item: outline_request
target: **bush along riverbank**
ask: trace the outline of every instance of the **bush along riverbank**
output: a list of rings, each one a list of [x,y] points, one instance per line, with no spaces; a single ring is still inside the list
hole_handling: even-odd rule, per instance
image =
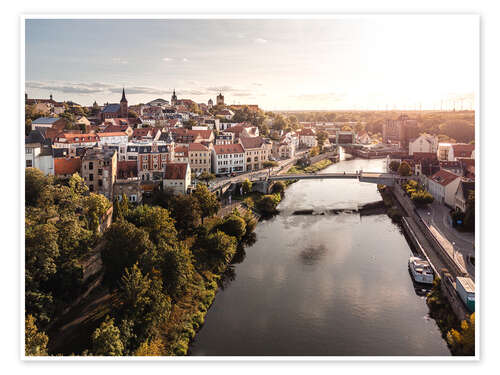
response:
[[[284,197],[286,188],[298,180],[291,180],[277,181],[271,185],[270,194],[264,194],[253,189],[253,184],[247,179],[240,184],[242,185],[235,189],[234,199],[243,201],[243,204],[250,210],[255,211],[262,219],[270,218],[278,213],[277,207],[278,205]],[[287,174],[298,174],[315,173],[333,164],[332,160],[325,159],[306,167],[303,167],[298,164],[295,165],[288,170]]]
[[[397,202],[394,198],[392,192],[388,186],[384,185],[377,185],[378,190],[382,198],[387,211],[387,215],[391,218],[393,222],[397,223],[401,223],[401,219],[403,215],[402,211]]]
[[[460,321],[454,313],[447,299],[443,294],[441,290],[440,279],[436,278],[432,288],[427,296],[426,301],[430,311],[429,315],[435,320],[442,334],[443,339],[445,339],[452,354],[459,356],[473,356],[475,353],[475,316],[474,312],[467,320]]]

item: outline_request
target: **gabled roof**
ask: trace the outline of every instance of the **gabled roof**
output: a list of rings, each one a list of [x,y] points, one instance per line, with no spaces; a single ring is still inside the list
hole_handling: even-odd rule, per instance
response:
[[[229,144],[225,145],[214,145],[214,149],[217,155],[218,154],[229,154],[240,153],[244,153],[244,150],[241,144]]]
[[[262,137],[240,137],[239,141],[242,145],[244,149],[248,149],[259,148],[265,143]]]
[[[120,112],[121,106],[120,108],[120,104],[113,103],[115,104],[109,104],[103,108],[102,113],[115,113]]]
[[[187,157],[188,155],[188,147],[180,145],[178,146],[176,146],[174,150],[175,153],[178,154],[182,153],[183,155]]]
[[[441,169],[430,177],[431,180],[438,183],[443,186],[446,186],[455,180],[456,179],[461,177],[444,169]]]
[[[123,125],[108,125],[104,130],[104,132],[108,133],[121,132],[126,131],[129,127],[129,125],[125,124]]]
[[[58,121],[59,120],[61,120],[61,118],[47,117],[41,117],[36,119],[31,123],[34,124],[52,124]]]
[[[469,158],[474,150],[476,146],[469,144],[452,144],[451,146],[453,149],[453,153],[455,157],[464,157]]]
[[[128,135],[124,132],[100,132],[98,134],[100,138],[105,137],[110,137],[123,136],[128,137]]]
[[[190,143],[188,149],[190,152],[193,151],[207,151],[209,150],[208,147],[207,147],[200,143]]]
[[[164,179],[177,180],[184,180],[186,176],[188,167],[188,163],[169,163],[165,165]]]
[[[54,175],[66,175],[75,173],[80,172],[81,169],[82,161],[80,157],[74,158],[61,158],[54,158]]]

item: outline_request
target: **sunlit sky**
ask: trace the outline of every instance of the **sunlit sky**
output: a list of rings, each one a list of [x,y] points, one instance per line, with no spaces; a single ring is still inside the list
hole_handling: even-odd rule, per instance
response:
[[[104,19],[94,20],[26,19],[26,48],[25,69],[26,91],[31,99],[45,97],[52,93],[56,101],[69,100],[85,105],[120,101],[121,88],[125,87],[129,104],[144,103],[160,97],[169,100],[174,87],[179,98],[190,98],[198,102],[206,102],[221,90],[227,104],[256,104],[267,110],[340,109],[433,109],[458,107],[471,108],[474,104],[474,92],[479,78],[478,55],[478,18],[474,16],[394,16],[353,17],[328,19],[268,19],[114,20]]]

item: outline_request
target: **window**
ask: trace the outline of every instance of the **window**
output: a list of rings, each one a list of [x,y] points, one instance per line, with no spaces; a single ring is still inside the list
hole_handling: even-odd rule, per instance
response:
[[[93,177],[94,175],[93,174],[89,174],[89,181],[93,181]]]
[[[32,167],[32,160],[26,160],[26,167]]]
[[[102,187],[103,186],[103,182],[100,178],[98,181],[98,186]]]
[[[31,154],[32,152],[32,148],[26,148],[25,151],[26,154]]]
[[[89,185],[89,191],[92,192],[93,192],[94,189],[92,188],[94,188],[93,185]]]
[[[102,169],[98,169],[98,175],[101,176],[102,176]]]
[[[89,162],[88,166],[89,164],[89,170],[93,170],[93,162]]]

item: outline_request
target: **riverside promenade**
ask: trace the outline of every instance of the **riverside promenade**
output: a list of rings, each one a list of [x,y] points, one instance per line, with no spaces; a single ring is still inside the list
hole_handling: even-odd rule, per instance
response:
[[[455,252],[452,247],[447,242],[433,226],[428,226],[422,219],[418,213],[412,201],[405,194],[402,188],[398,184],[394,184],[393,191],[395,197],[406,213],[406,221],[412,230],[414,235],[425,251],[427,256],[441,276],[441,269],[446,268],[455,279],[458,276],[468,276],[474,278],[467,271],[465,261],[461,255]]]

